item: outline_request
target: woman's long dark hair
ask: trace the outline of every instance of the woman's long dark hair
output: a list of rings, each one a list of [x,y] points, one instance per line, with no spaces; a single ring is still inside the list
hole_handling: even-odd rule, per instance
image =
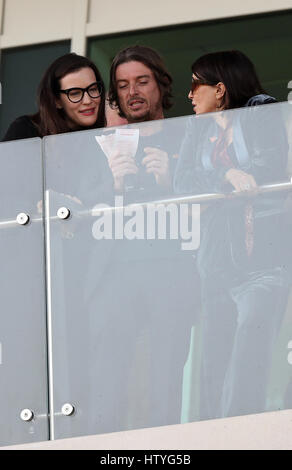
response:
[[[59,96],[60,84],[60,80],[68,74],[88,67],[92,69],[96,77],[96,81],[100,83],[102,90],[101,99],[96,123],[88,128],[106,127],[105,108],[105,88],[100,74],[95,64],[87,58],[73,53],[69,53],[59,58],[52,63],[45,73],[40,83],[38,90],[38,104],[39,110],[37,114],[30,117],[38,129],[40,135],[42,136],[67,132],[72,131],[67,122],[66,115],[62,109],[57,109],[56,104],[56,100]],[[80,127],[80,130],[85,128]]]
[[[255,66],[247,56],[241,52],[236,50],[211,53],[202,56],[193,63],[192,68],[192,72],[197,78],[202,80],[211,85],[215,85],[221,81],[226,87],[226,95],[221,108],[228,109],[236,108],[244,106],[251,97],[259,94],[266,93],[261,85],[255,69]]]

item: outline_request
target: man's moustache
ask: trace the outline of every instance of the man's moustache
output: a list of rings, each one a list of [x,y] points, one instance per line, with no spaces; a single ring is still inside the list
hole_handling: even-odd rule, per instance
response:
[[[134,99],[132,99],[128,101],[128,105],[130,105],[135,102],[137,101],[145,103],[143,102],[146,102],[146,100],[142,98],[137,97]]]

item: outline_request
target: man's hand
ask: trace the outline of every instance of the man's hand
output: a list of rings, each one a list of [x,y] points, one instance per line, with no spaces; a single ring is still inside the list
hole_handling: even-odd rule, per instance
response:
[[[146,154],[146,157],[142,161],[142,163],[145,167],[147,173],[153,173],[155,177],[157,184],[167,188],[171,185],[171,180],[169,168],[169,160],[168,155],[166,152],[156,148],[151,147],[147,147],[143,150]]]
[[[253,176],[242,171],[242,170],[235,169],[231,168],[233,169],[228,170],[226,174],[225,175],[225,179],[234,187],[236,191],[250,191],[257,192],[257,184]]]
[[[108,159],[109,166],[112,172],[114,180],[114,186],[116,191],[122,191],[124,187],[124,176],[131,174],[135,174],[138,172],[138,168],[136,165],[134,158],[124,154],[122,154],[118,151],[111,155]]]

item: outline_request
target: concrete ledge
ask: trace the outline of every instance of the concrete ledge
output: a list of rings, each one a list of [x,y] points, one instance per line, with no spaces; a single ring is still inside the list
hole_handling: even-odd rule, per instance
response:
[[[117,433],[60,440],[26,445],[5,447],[0,450],[122,450],[148,449],[155,450],[186,450],[190,449],[197,450],[233,450],[237,449],[254,450],[292,450],[292,410],[262,414],[185,424],[165,427],[144,429]]]

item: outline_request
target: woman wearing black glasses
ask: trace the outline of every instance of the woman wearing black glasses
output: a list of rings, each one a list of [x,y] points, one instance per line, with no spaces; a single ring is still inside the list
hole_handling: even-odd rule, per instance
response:
[[[105,98],[104,85],[100,74],[94,63],[85,57],[70,53],[59,58],[51,64],[41,80],[38,93],[38,99],[39,111],[33,116],[23,116],[15,120],[10,126],[3,140],[4,141],[36,137],[92,128],[105,127],[106,123],[105,112]]]
[[[226,51],[203,55],[192,66],[192,85],[188,97],[192,102],[193,110],[199,116],[190,118],[189,125],[180,153],[174,184],[177,194],[198,194],[223,193],[227,196],[201,205],[201,241],[197,257],[197,264],[201,279],[203,311],[203,344],[201,378],[201,418],[205,419],[267,411],[266,395],[274,344],[286,307],[290,280],[289,267],[289,244],[288,215],[285,204],[286,192],[265,193],[258,187],[289,180],[286,172],[288,152],[287,136],[281,115],[281,104],[256,107],[277,101],[265,93],[259,81],[253,63],[240,51]]]

